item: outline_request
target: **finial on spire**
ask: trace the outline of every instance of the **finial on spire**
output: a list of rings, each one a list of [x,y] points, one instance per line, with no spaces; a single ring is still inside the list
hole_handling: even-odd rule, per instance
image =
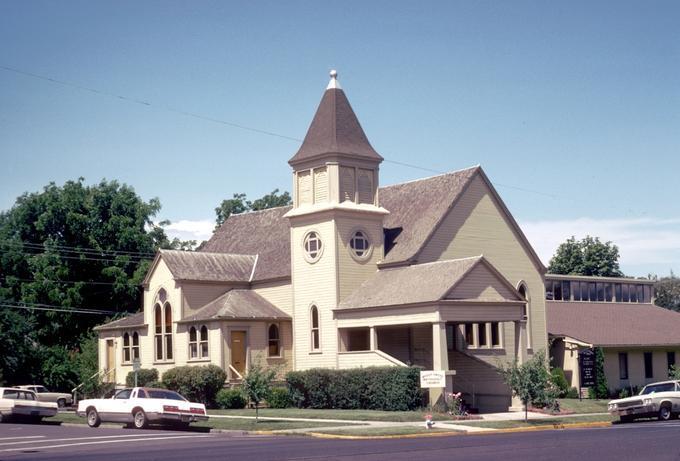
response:
[[[331,79],[327,87],[327,91],[329,89],[341,89],[339,82],[337,80],[337,71],[334,69],[330,71],[330,75]]]

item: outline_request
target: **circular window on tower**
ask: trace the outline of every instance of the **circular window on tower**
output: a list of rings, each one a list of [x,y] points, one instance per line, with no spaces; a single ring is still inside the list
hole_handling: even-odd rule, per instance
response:
[[[314,231],[309,231],[305,236],[303,241],[304,253],[305,258],[308,262],[313,263],[319,260],[323,251],[323,245],[318,232]]]
[[[365,260],[369,258],[371,253],[371,246],[366,232],[362,230],[356,230],[352,235],[350,239],[350,251],[352,255],[355,259],[361,260]]]

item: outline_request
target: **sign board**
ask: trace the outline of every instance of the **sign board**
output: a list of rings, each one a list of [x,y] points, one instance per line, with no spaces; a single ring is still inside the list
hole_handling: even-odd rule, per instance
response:
[[[442,370],[441,371],[429,370],[421,370],[420,373],[420,384],[421,388],[442,388],[446,387],[446,371]]]
[[[596,361],[596,354],[594,349],[586,349],[579,352],[579,365],[580,371],[581,387],[595,387],[597,382]]]
[[[138,371],[141,369],[141,363],[139,359],[134,359],[133,362],[133,371],[137,372]]]

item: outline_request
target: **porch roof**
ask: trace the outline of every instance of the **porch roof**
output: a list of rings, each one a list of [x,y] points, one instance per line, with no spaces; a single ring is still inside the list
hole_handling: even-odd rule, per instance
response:
[[[144,322],[144,312],[137,312],[139,313],[132,314],[120,319],[110,322],[106,324],[97,326],[93,328],[95,331],[110,330],[114,330],[130,328],[135,328],[144,327],[148,326]]]
[[[269,319],[284,320],[291,320],[291,317],[283,311],[275,306],[260,295],[253,291],[245,289],[233,289],[207,304],[194,313],[183,318],[179,323],[185,323],[199,321],[224,319],[259,320]]]

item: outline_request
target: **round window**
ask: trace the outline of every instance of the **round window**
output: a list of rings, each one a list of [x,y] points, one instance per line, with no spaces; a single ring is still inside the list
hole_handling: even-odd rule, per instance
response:
[[[313,262],[317,261],[320,257],[322,252],[323,247],[322,242],[317,232],[311,231],[305,235],[304,242],[305,257],[309,262]]]
[[[367,235],[364,231],[355,231],[350,240],[350,245],[352,252],[354,256],[360,259],[365,259],[369,257],[371,248]]]

